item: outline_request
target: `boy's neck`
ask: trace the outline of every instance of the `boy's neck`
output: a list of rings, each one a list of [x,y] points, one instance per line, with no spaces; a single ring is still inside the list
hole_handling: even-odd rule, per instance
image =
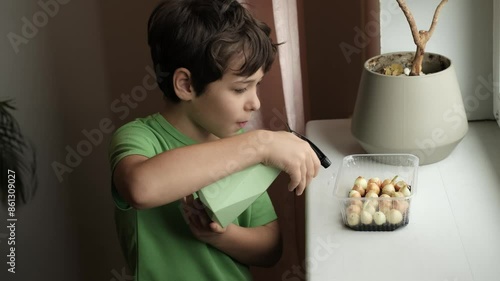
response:
[[[180,132],[195,141],[201,143],[210,141],[218,139],[217,137],[201,128],[190,119],[185,112],[182,103],[178,103],[167,102],[165,107],[160,113],[168,122]]]

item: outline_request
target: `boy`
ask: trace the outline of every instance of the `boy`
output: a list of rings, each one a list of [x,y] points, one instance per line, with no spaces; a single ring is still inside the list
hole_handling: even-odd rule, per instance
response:
[[[236,0],[169,0],[161,3],[153,12],[148,23],[148,39],[153,61],[158,73],[157,81],[165,96],[166,104],[164,111],[125,124],[115,132],[109,149],[113,176],[113,198],[117,207],[115,214],[117,229],[126,260],[138,281],[169,280],[251,280],[248,265],[270,266],[280,259],[281,243],[277,218],[268,195],[264,193],[226,229],[209,220],[199,203],[191,195],[198,190],[230,174],[259,163],[274,166],[288,173],[291,178],[288,189],[300,195],[319,169],[319,160],[308,144],[290,133],[259,130],[241,132],[252,113],[260,108],[257,87],[274,60],[277,45],[271,42],[269,26],[253,18]]]

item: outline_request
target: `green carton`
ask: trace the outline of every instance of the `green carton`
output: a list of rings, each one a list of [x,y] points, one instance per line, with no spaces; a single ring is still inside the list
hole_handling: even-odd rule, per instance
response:
[[[232,174],[214,183],[203,188],[197,192],[199,198],[206,208],[208,214],[212,220],[218,223],[224,228],[231,223],[255,201],[259,196],[263,194],[279,174],[281,170],[261,164],[258,164]]]

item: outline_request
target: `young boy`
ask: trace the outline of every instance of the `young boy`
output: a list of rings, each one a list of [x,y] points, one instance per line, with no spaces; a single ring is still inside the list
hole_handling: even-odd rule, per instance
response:
[[[279,260],[281,253],[281,242],[277,218],[267,192],[261,196],[229,226],[223,228],[209,219],[192,194],[204,187],[228,175],[259,163],[276,167],[290,175],[289,189],[300,195],[319,169],[319,160],[309,145],[291,133],[260,130],[241,132],[243,128],[260,106],[257,90],[258,85],[274,60],[277,46],[271,42],[269,26],[253,18],[236,0],[171,0],[162,2],[153,12],[148,23],[148,39],[153,61],[157,71],[157,81],[165,96],[166,104],[164,111],[125,124],[114,133],[110,148],[110,159],[113,176],[112,192],[116,207],[115,217],[119,238],[128,264],[138,281],[167,280],[251,280],[248,266],[270,266]]]

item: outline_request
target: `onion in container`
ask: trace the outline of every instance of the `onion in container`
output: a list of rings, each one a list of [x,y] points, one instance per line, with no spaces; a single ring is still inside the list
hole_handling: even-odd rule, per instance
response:
[[[350,226],[354,226],[358,225],[360,221],[360,217],[359,214],[354,213],[350,213],[352,214],[347,215],[347,221]]]
[[[402,221],[403,217],[402,213],[399,210],[393,209],[388,213],[387,217],[387,221],[392,224],[398,224]]]
[[[386,223],[386,217],[384,213],[380,211],[378,211],[373,215],[373,219],[376,225],[381,225],[385,223]]]

